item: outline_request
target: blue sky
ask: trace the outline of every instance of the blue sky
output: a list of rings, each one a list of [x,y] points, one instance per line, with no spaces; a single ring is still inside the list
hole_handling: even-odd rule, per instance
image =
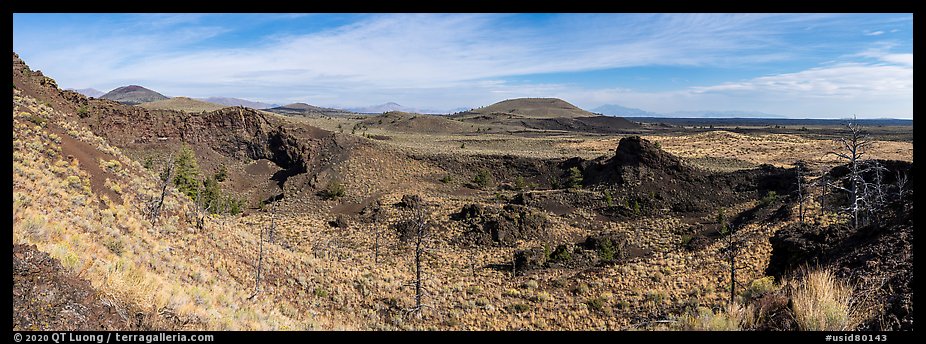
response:
[[[608,103],[658,112],[706,110],[743,110],[809,118],[880,117],[913,118],[913,14],[335,14],[13,14],[13,48],[32,68],[41,70],[65,88],[94,88],[105,91],[128,84],[138,84],[171,96],[224,96],[276,103],[304,102],[322,106],[350,107],[393,102],[412,107],[440,110],[476,107],[516,97],[559,97],[588,110]]]

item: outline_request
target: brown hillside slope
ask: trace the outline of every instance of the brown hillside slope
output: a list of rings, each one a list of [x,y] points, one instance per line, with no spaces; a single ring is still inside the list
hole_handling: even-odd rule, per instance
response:
[[[223,105],[193,99],[185,97],[174,97],[167,99],[161,100],[139,104],[139,106],[150,110],[174,110],[188,112],[196,112],[213,111],[228,107]]]
[[[146,328],[165,330],[196,329],[301,329],[313,327],[311,320],[294,313],[282,314],[291,302],[271,297],[248,300],[253,286],[253,269],[248,268],[257,239],[250,231],[226,231],[212,218],[200,229],[194,222],[193,202],[173,188],[168,188],[161,217],[153,224],[149,218],[149,205],[160,193],[159,178],[74,120],[74,115],[65,115],[14,89],[13,94],[13,219],[12,238],[15,245],[31,245],[60,262],[62,269],[29,268],[21,280],[14,276],[14,297],[36,296],[14,306],[14,317],[24,329],[52,330],[75,329],[96,329],[101,324],[110,329],[131,328],[139,323]],[[77,278],[89,280],[93,290],[82,287]],[[63,307],[62,311],[49,314],[56,307]],[[51,286],[44,282],[57,280]]]
[[[476,129],[469,124],[465,123],[442,116],[415,114],[403,112],[393,111],[381,115],[375,116],[365,119],[361,122],[363,127],[378,128],[386,130],[411,133],[432,134],[450,134],[474,132]]]
[[[80,123],[113,145],[121,148],[136,161],[154,160],[156,165],[163,161],[182,144],[188,144],[193,148],[204,172],[212,174],[224,165],[229,172],[229,181],[225,184],[254,203],[282,194],[286,180],[296,180],[287,188],[292,192],[297,192],[306,186],[325,185],[328,181],[317,176],[332,164],[347,158],[347,151],[361,140],[347,135],[336,139],[333,133],[264,112],[241,107],[229,107],[205,113],[189,113],[172,110],[151,110],[103,99],[90,99],[73,91],[61,91],[52,79],[33,71],[13,53],[14,86],[25,95],[30,96],[60,112],[69,119]],[[275,167],[269,175],[246,173],[245,167],[260,161],[271,161]]]

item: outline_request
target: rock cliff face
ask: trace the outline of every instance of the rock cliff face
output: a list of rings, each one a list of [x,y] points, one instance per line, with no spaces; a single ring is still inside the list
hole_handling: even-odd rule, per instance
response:
[[[284,183],[294,176],[323,170],[333,161],[345,158],[352,139],[335,138],[333,133],[314,127],[292,123],[257,110],[241,107],[231,107],[209,112],[191,113],[169,110],[151,110],[106,99],[92,99],[72,91],[61,91],[53,80],[29,68],[14,52],[13,57],[14,86],[31,96],[66,114],[112,144],[129,152],[164,153],[174,150],[181,144],[187,144],[194,148],[202,164],[215,166],[232,163],[246,164],[263,159],[269,160],[280,169],[271,178],[283,189]],[[243,185],[259,184],[253,181],[241,180]],[[141,153],[134,157],[141,160]],[[313,176],[307,176],[306,180],[312,180]]]

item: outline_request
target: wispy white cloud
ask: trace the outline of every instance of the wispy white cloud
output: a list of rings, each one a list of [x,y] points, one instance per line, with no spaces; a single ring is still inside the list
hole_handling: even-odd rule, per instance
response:
[[[53,49],[44,49],[46,56],[68,50],[67,59],[59,58],[50,66],[62,66],[59,77],[65,80],[93,80],[108,85],[129,78],[156,83],[196,80],[248,83],[280,83],[284,86],[325,81],[333,76],[376,85],[414,84],[419,87],[447,86],[459,81],[523,74],[578,71],[647,65],[714,65],[783,59],[786,54],[767,51],[769,44],[780,44],[760,23],[768,17],[759,15],[708,16],[704,15],[679,15],[632,17],[603,16],[587,18],[583,23],[557,22],[552,24],[571,28],[559,33],[505,24],[508,15],[384,15],[362,22],[314,34],[279,37],[258,46],[201,50],[189,46],[227,31],[216,27],[192,28],[185,26],[199,17],[171,16],[153,18],[157,27],[179,24],[156,35],[136,32],[99,36],[92,40],[82,39],[78,50],[63,37],[57,42],[44,42]],[[295,71],[282,78],[272,71]],[[75,64],[99,68],[70,68]],[[612,25],[615,20],[628,22],[622,25]],[[268,71],[263,78],[260,71]]]
[[[844,117],[853,114],[870,117],[893,116],[912,119],[913,109],[913,81],[912,54],[890,54],[882,56],[883,62],[897,58],[895,63],[843,63],[812,68],[796,72],[770,75],[736,82],[726,82],[715,85],[694,87],[675,91],[659,92],[639,92],[624,90],[602,90],[578,92],[569,95],[579,102],[588,106],[612,103],[642,108],[653,111],[668,112],[689,109],[718,110],[755,110],[793,116],[826,117]]]
[[[878,36],[883,34],[886,32],[882,31],[878,30],[879,31],[866,31],[865,34],[867,36]]]
[[[482,105],[507,98],[526,96],[558,96],[590,107],[610,102],[661,112],[694,108],[730,108],[724,104],[751,101],[758,107],[784,108],[774,100],[872,99],[873,95],[904,100],[908,89],[912,95],[912,54],[894,52],[890,46],[882,46],[849,58],[863,58],[877,61],[841,61],[820,67],[667,92],[639,92],[624,88],[605,87],[597,88],[551,83],[527,84],[505,81],[510,76],[584,71],[645,66],[698,66],[739,68],[799,58],[810,48],[795,43],[787,34],[808,27],[818,30],[848,19],[834,15],[593,15],[556,17],[538,25],[523,25],[521,16],[473,14],[465,15],[418,14],[414,15],[372,15],[347,25],[305,34],[271,32],[237,46],[209,45],[211,39],[235,33],[235,23],[217,24],[200,15],[156,15],[87,27],[65,27],[44,32],[14,32],[14,47],[32,66],[43,69],[65,87],[92,87],[107,89],[131,83],[143,84],[169,95],[241,97],[272,102],[305,101],[323,105],[357,106],[392,101],[417,107],[444,108]],[[278,20],[300,19],[283,15]]]

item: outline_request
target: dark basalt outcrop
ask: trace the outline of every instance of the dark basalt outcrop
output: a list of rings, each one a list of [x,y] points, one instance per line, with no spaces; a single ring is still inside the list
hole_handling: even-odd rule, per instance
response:
[[[868,301],[871,305],[884,306],[860,325],[859,330],[913,330],[912,296],[913,195],[910,189],[901,195],[891,188],[887,188],[888,203],[877,211],[877,221],[872,221],[855,230],[848,224],[835,224],[824,226],[809,223],[793,225],[780,230],[769,240],[772,246],[772,252],[766,274],[780,278],[801,273],[803,267],[824,267],[833,269],[838,278],[848,281],[855,286],[855,293]],[[909,172],[911,163],[899,162],[882,164],[888,167],[885,176]],[[843,166],[832,169],[829,177],[836,179],[847,169]],[[834,198],[845,197],[845,193],[833,193]]]
[[[470,204],[463,207],[459,213],[453,216],[454,220],[462,221],[466,224],[467,228],[463,235],[462,240],[468,244],[489,245],[496,244],[510,246],[521,240],[546,239],[546,232],[547,220],[544,215],[525,206],[507,204],[501,209],[490,208],[477,204]]]

